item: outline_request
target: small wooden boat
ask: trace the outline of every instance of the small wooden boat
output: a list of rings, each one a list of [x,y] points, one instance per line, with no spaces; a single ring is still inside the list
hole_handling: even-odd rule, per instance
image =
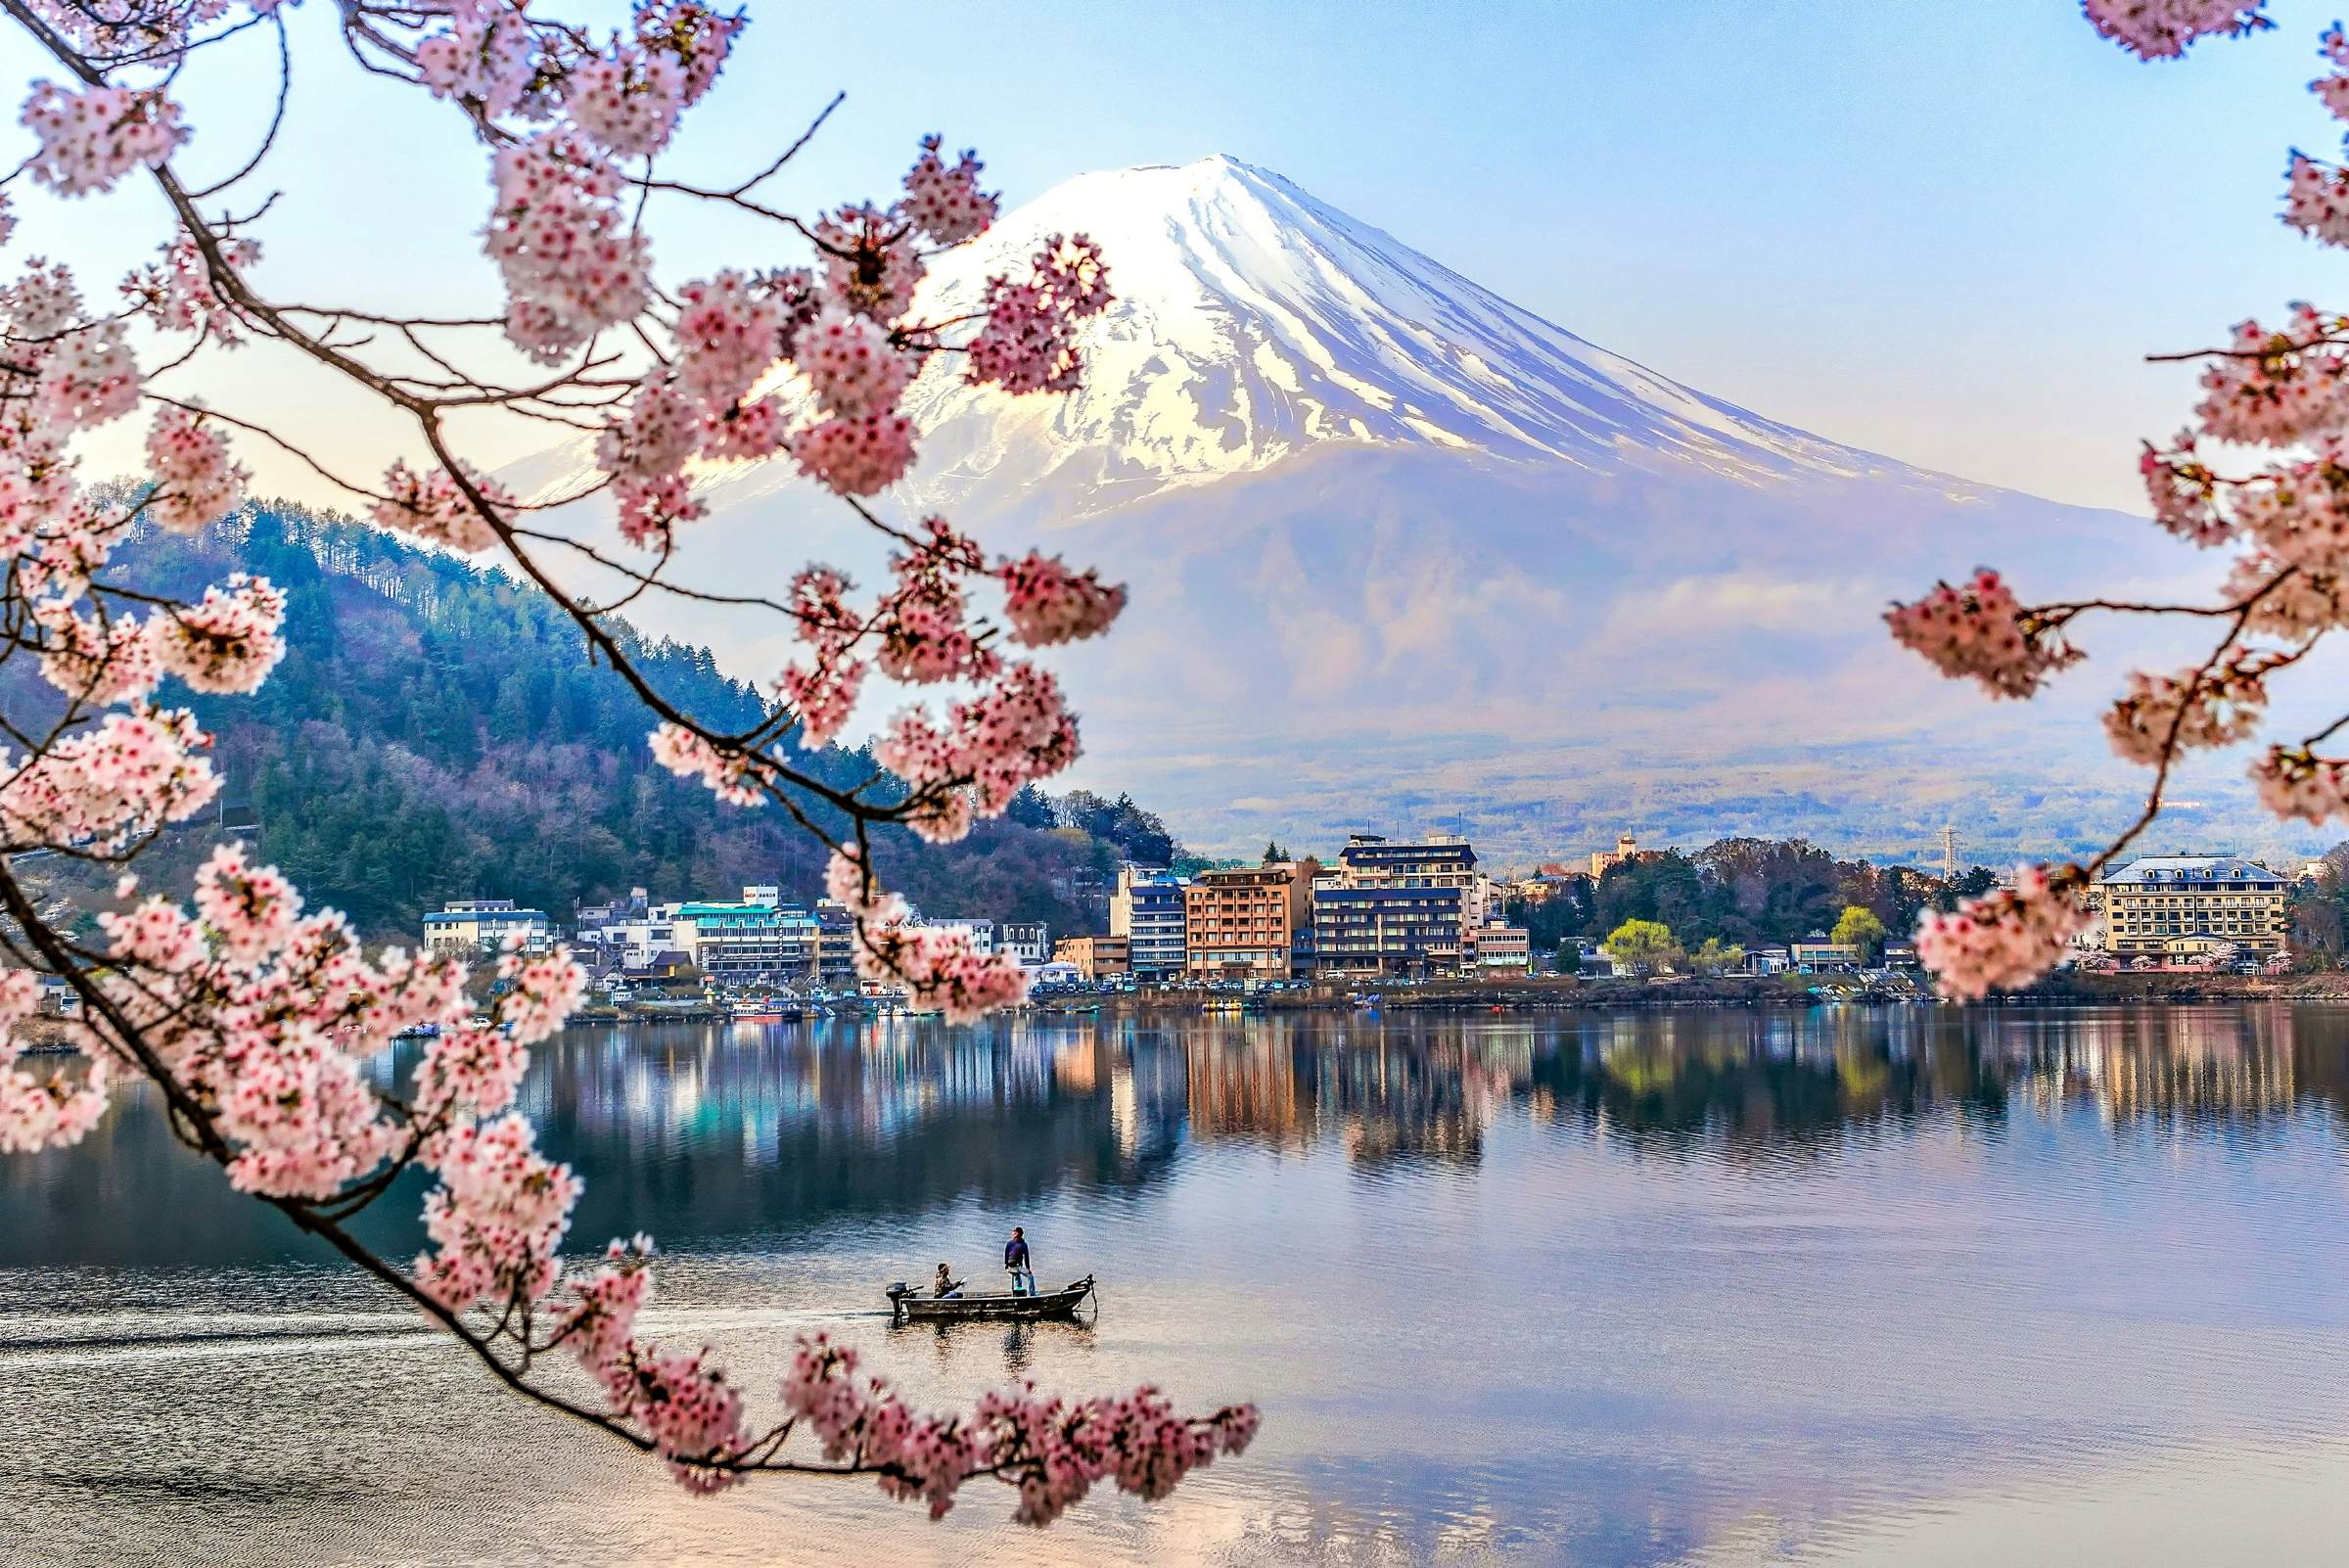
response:
[[[1028,1295],[1002,1293],[967,1294],[943,1298],[927,1295],[898,1282],[886,1292],[898,1322],[974,1320],[1030,1320],[1072,1316],[1094,1289],[1094,1278],[1090,1274],[1057,1291]]]

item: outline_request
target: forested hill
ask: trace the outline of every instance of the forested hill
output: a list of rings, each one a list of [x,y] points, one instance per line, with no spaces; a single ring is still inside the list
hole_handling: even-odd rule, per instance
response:
[[[287,870],[312,900],[341,906],[365,933],[412,940],[418,915],[452,896],[509,897],[566,919],[575,904],[644,885],[658,898],[729,895],[745,883],[780,882],[789,894],[812,899],[821,884],[820,852],[780,810],[732,808],[654,763],[644,741],[653,721],[622,678],[589,657],[584,637],[563,610],[530,584],[409,545],[364,525],[285,503],[262,503],[198,538],[149,533],[126,552],[138,580],[191,596],[235,570],[268,577],[288,592],[290,654],[257,695],[192,700],[203,722],[217,735],[227,802],[258,813],[257,853]],[[1007,820],[984,824],[965,843],[938,850],[895,834],[882,847],[883,871],[930,913],[1047,919],[1064,931],[1082,920],[1070,886],[1114,867],[1123,840],[1166,839],[1162,825],[1128,803],[1079,796],[1057,805],[1031,794]],[[707,650],[628,636],[635,662],[658,690],[690,711],[729,726],[747,725],[761,709],[756,692],[720,672]],[[147,881],[182,875],[219,834],[203,823],[161,844]],[[836,749],[802,757],[802,765],[842,784],[870,775],[869,756]],[[11,704],[31,696],[11,683]]]

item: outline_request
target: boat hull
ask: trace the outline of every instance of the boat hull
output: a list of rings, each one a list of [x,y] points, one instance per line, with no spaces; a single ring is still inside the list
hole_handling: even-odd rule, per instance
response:
[[[1082,1303],[1093,1294],[1093,1279],[1089,1276],[1058,1291],[1032,1295],[990,1294],[941,1298],[911,1292],[888,1293],[898,1322],[934,1322],[975,1320],[1036,1320],[1073,1316]]]

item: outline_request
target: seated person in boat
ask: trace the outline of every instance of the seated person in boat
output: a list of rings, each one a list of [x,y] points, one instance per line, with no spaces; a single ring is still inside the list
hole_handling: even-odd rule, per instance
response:
[[[951,1278],[949,1266],[942,1262],[938,1267],[934,1287],[934,1295],[941,1299],[951,1299],[960,1298],[963,1282]]]

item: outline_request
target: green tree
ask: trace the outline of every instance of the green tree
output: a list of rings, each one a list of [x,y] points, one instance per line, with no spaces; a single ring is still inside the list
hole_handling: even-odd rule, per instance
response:
[[[1864,905],[1847,905],[1833,928],[1832,939],[1835,943],[1851,945],[1859,950],[1863,959],[1872,958],[1886,933],[1886,927],[1874,911]]]
[[[1638,975],[1645,975],[1682,955],[1681,950],[1669,927],[1657,921],[1635,918],[1623,921],[1601,944],[1602,949],[1618,964]]]
[[[1709,976],[1739,968],[1744,963],[1745,951],[1743,947],[1734,944],[1724,944],[1717,938],[1708,937],[1689,956],[1690,966],[1699,974]]]

